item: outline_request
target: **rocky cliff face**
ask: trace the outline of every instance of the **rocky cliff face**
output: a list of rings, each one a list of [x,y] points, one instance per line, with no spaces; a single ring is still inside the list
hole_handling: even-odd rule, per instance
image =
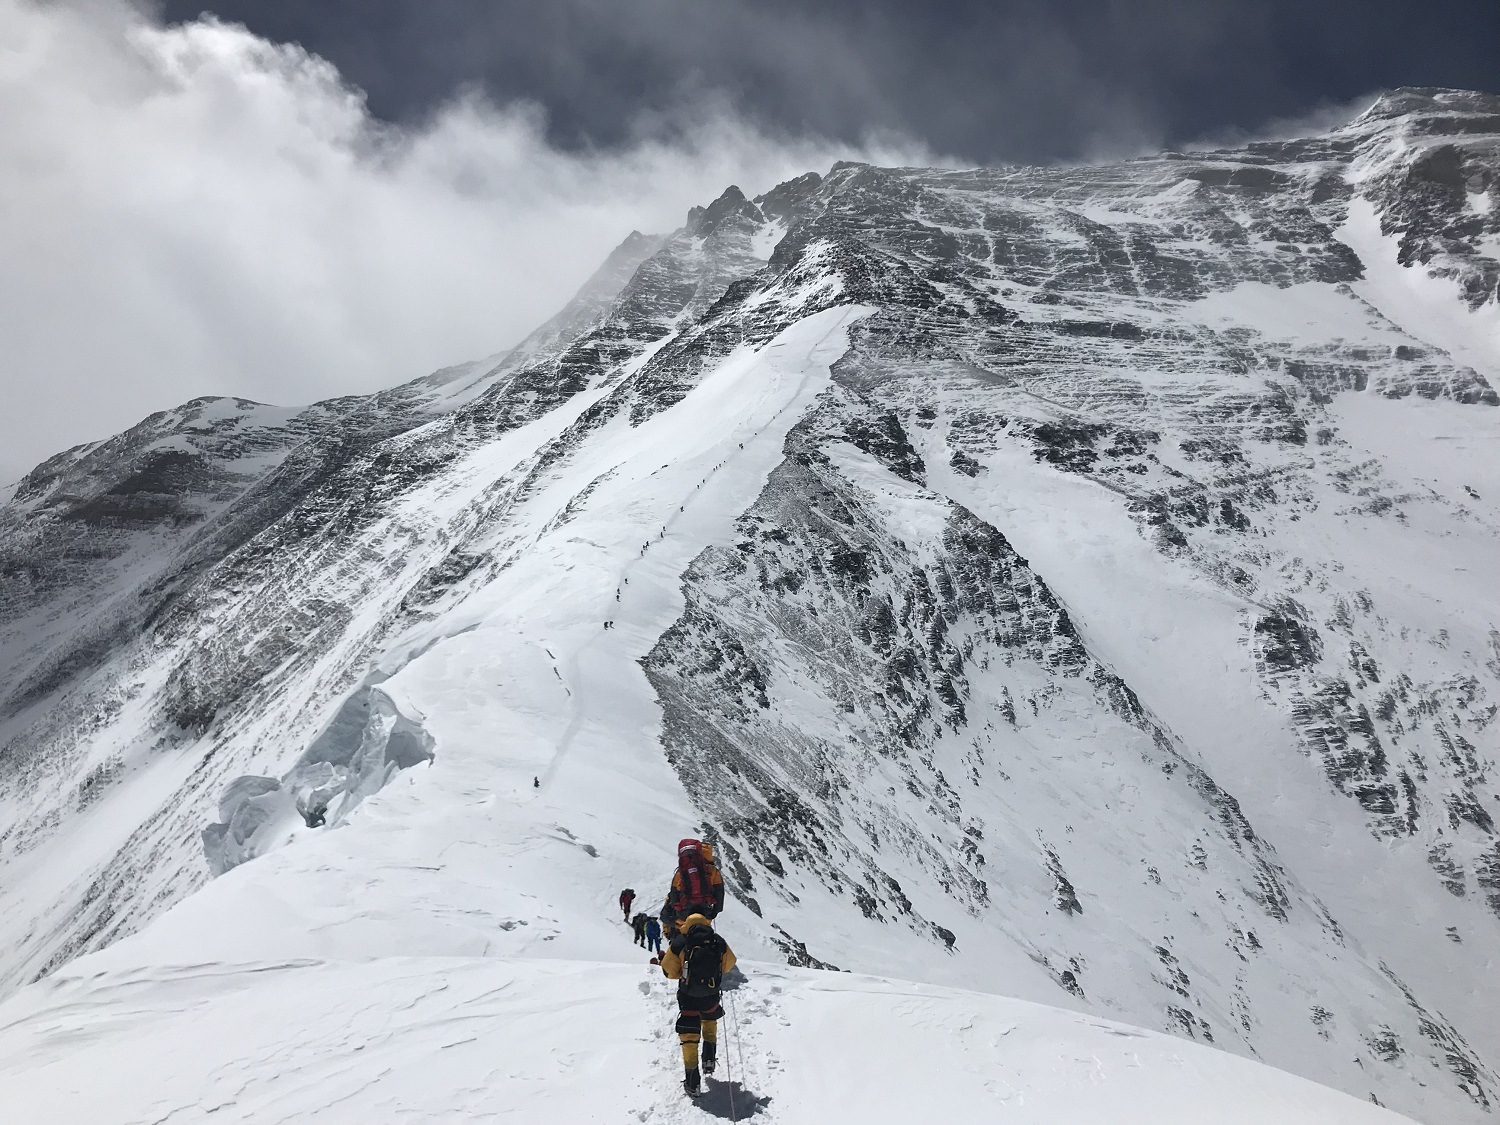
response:
[[[443,745],[379,686],[433,645],[529,590],[516,575],[542,557],[567,572],[579,514],[610,504],[611,443],[674,411],[744,356],[785,346],[787,330],[840,307],[855,310],[827,389],[790,424],[779,463],[681,576],[681,615],[642,646],[641,668],[661,706],[659,744],[767,943],[794,964],[862,969],[885,931],[985,986],[1000,951],[1019,952],[1076,1003],[1246,1053],[1435,1120],[1484,1119],[1500,1089],[1492,1064],[1500,1039],[1484,976],[1500,926],[1500,851],[1493,784],[1499,704],[1500,447],[1500,98],[1405,89],[1329,135],[1084,168],[951,171],[838,165],[749,200],[732,188],[667,238],[631,237],[571,306],[506,358],[442,373],[381,395],[285,411],[232,400],[201,400],[39,466],[0,509],[0,864],[7,898],[4,979],[13,986],[134,929],[209,876],[266,851],[301,830],[333,828],[396,770],[443,757]],[[643,559],[670,523],[621,506]],[[680,450],[653,446],[667,470]]]

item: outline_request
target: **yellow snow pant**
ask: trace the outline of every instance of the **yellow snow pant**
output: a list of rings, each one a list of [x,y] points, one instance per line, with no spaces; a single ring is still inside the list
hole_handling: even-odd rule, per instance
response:
[[[717,1019],[701,1019],[695,1015],[684,1013],[678,1017],[676,1025],[680,1040],[684,1066],[688,1069],[697,1069],[699,1065],[699,1052],[700,1032],[702,1041],[707,1044],[716,1044],[717,1036]]]

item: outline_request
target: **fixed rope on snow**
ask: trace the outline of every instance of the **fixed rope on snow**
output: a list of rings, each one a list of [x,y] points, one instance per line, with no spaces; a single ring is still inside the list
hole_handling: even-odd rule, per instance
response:
[[[729,1093],[732,1121],[737,1123],[737,1111],[735,1105],[733,1075],[732,1069],[728,1063],[733,1050],[740,1049],[739,1064],[742,1077],[744,1073],[742,1050],[740,1046],[740,1038],[738,1034],[733,991],[729,995],[729,1037],[731,1043],[726,1044],[726,1079],[729,1085]]]

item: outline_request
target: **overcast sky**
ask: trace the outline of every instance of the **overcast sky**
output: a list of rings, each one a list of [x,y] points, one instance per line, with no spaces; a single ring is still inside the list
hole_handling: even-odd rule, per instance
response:
[[[857,142],[873,128],[906,134],[971,162],[1068,160],[1143,142],[1172,144],[1265,123],[1397,85],[1449,85],[1500,90],[1500,3],[1495,0],[964,0],[231,0],[167,0],[169,18],[191,18],[206,8],[276,40],[297,41],[336,63],[348,80],[368,92],[373,112],[392,120],[416,120],[466,82],[482,88],[498,102],[529,98],[548,108],[550,139],[562,145],[628,141],[643,110],[670,114],[684,96],[705,89],[724,93],[746,115],[774,129]]]
[[[1413,83],[1500,89],[1500,2],[1071,0],[1062,3],[678,0],[170,0],[153,8],[117,0],[0,0],[0,481],[13,479],[53,451],[120,430],[150,412],[199,394],[228,393],[288,404],[381,387],[508,346],[552,312],[631,228],[666,230],[733,181],[752,193],[838,158],[977,163],[1091,159],[1260,132],[1288,119],[1338,115],[1380,88]]]

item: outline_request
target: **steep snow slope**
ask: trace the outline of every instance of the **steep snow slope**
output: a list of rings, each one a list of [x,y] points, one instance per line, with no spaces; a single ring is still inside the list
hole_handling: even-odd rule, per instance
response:
[[[685,1104],[674,1054],[672,989],[651,969],[593,963],[401,957],[366,964],[286,962],[86,974],[70,966],[10,1006],[0,1038],[9,1053],[0,1068],[8,1120],[143,1123],[168,1120],[232,1122],[507,1121],[702,1121],[707,1117],[770,1123],[897,1122],[926,1117],[1032,1123],[1086,1121],[1109,1125],[1263,1125],[1396,1125],[1408,1119],[1278,1071],[1158,1034],[1023,1002],[923,985],[762,964],[729,996],[736,1013],[731,1036],[726,1019],[723,1068],[696,1105]]]
[[[1041,1000],[1212,1043],[1434,1122],[1488,1119],[1500,1033],[1488,977],[1500,923],[1500,850],[1491,809],[1500,654],[1492,332],[1500,210],[1471,203],[1500,193],[1500,100],[1470,93],[1401,91],[1346,128],[1303,140],[1090,168],[945,171],[837,166],[748,200],[734,188],[668,238],[629,240],[577,302],[509,357],[380,396],[273,418],[258,407],[194,405],[253,436],[264,470],[137,481],[137,449],[189,441],[190,411],[88,456],[88,498],[59,484],[70,459],[28,476],[5,509],[0,730],[4,977],[14,986],[109,945],[68,971],[160,984],[188,965],[330,958],[329,977],[393,956],[499,959],[542,993],[535,957],[597,962],[625,956],[609,903],[626,883],[655,898],[677,836],[699,830],[718,842],[734,902],[724,924],[742,955]],[[3,1011],[27,1015],[0,1045],[24,1069],[33,1031],[71,1001],[34,985]],[[232,442],[195,455],[234,468]]]

